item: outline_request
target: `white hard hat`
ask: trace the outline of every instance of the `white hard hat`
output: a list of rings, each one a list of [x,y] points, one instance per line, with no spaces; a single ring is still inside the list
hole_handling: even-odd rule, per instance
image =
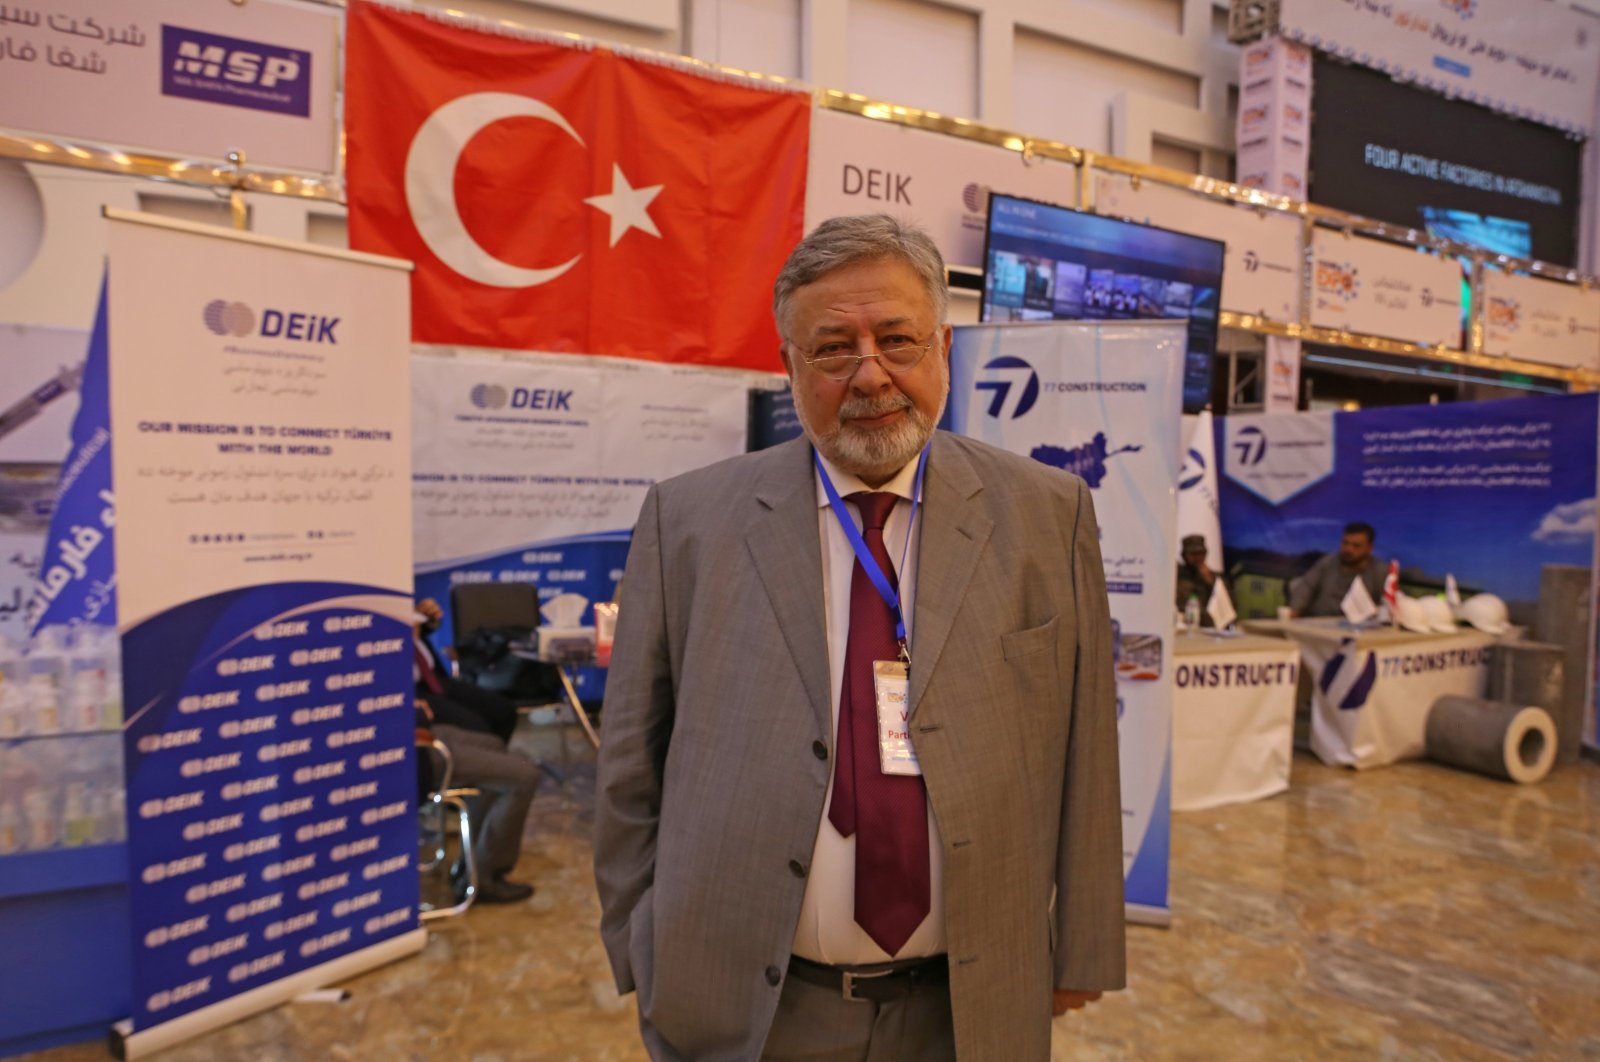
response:
[[[1480,593],[1464,602],[1460,610],[1461,618],[1478,630],[1497,635],[1505,633],[1510,626],[1508,609],[1504,601],[1494,594]]]
[[[1396,620],[1403,629],[1420,633],[1427,633],[1433,629],[1422,605],[1418,600],[1402,593],[1397,596],[1394,610]]]
[[[1443,597],[1430,596],[1418,599],[1425,619],[1432,630],[1441,633],[1454,633],[1457,629],[1456,622],[1448,603]]]

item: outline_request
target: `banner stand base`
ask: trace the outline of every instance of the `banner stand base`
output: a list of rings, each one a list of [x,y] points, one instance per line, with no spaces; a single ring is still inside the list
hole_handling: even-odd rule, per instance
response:
[[[1125,920],[1130,923],[1153,926],[1161,928],[1170,928],[1172,921],[1171,909],[1135,903],[1125,903]]]
[[[118,1023],[109,1032],[108,1046],[114,1058],[127,1062],[142,1058],[196,1036],[291,1001],[296,997],[419,952],[425,946],[428,936],[427,929],[420,928],[217,1003],[148,1029],[134,1032],[128,1019]]]

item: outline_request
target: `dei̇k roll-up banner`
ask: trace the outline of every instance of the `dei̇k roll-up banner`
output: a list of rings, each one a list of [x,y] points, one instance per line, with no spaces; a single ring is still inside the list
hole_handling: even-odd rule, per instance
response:
[[[1002,324],[957,327],[950,359],[950,398],[946,427],[1081,476],[1091,489],[1100,532],[1113,627],[1122,794],[1125,900],[1130,921],[1169,923],[1168,892],[1176,511],[1183,366],[1187,332],[1183,321]]]
[[[647,489],[659,480],[745,451],[749,378],[744,374],[655,365],[554,358],[537,361],[480,356],[448,357],[420,354],[413,358],[414,462],[414,528],[418,596],[435,598],[447,612],[439,637],[446,644],[454,637],[449,590],[460,583],[522,583],[537,586],[541,602],[560,593],[578,593],[592,602],[612,599],[626,559],[632,528]],[[603,690],[599,672],[582,672],[577,685],[583,698],[598,698]]]
[[[410,449],[406,263],[110,210],[108,298],[112,456],[117,512],[118,617],[123,657],[133,996],[126,1052],[135,1057],[421,948],[426,934],[418,928],[411,655]]]
[[[335,101],[339,18],[335,10],[273,0],[256,0],[248,4],[198,4],[181,0],[34,0],[0,7],[0,126],[177,154],[224,158],[233,150],[243,150],[251,164],[329,173],[338,167]]]

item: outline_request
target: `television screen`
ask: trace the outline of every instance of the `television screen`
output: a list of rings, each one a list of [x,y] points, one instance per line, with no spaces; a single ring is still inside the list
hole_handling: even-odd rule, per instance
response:
[[[1195,413],[1209,403],[1212,357],[1216,344],[1224,246],[1223,242],[996,193],[990,197],[981,320],[986,322],[1095,319],[1181,318],[1189,321],[1184,380],[1184,409]]]
[[[1496,253],[1573,265],[1577,258],[1583,143],[1556,129],[1497,113],[1472,103],[1450,99],[1367,68],[1348,65],[1319,53],[1314,58],[1313,85],[1319,104],[1313,109],[1309,141],[1310,200],[1315,203],[1417,228]]]

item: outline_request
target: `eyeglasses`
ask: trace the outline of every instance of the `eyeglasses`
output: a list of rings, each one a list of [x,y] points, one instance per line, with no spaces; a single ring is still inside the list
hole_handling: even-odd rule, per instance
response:
[[[853,376],[863,360],[875,357],[887,372],[895,374],[907,372],[918,365],[934,344],[933,340],[920,344],[913,343],[903,337],[892,337],[879,345],[876,353],[860,354],[853,352],[856,344],[841,340],[827,342],[808,352],[796,347],[796,351],[810,368],[828,379],[843,380]]]

